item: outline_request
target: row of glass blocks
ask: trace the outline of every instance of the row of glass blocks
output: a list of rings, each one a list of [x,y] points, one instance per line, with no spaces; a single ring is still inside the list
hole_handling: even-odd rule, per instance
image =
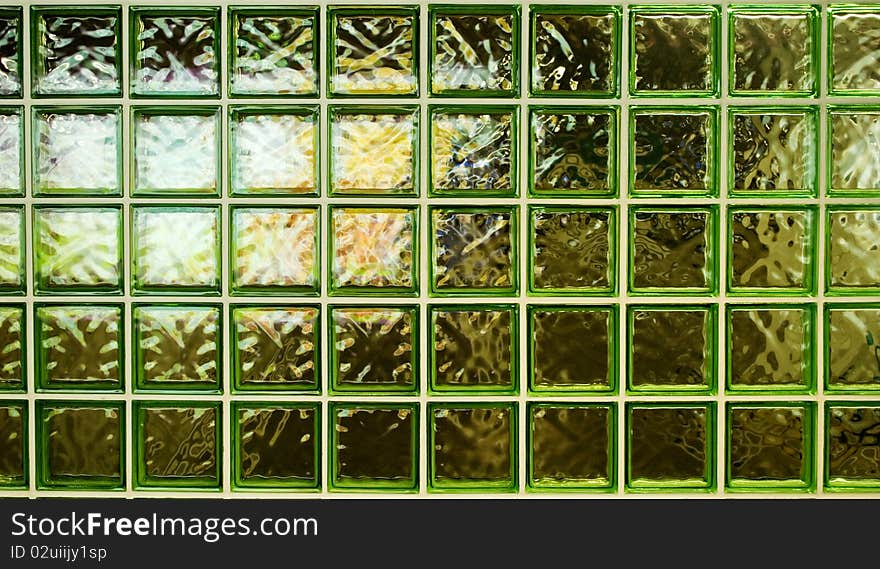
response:
[[[628,37],[624,38],[621,6],[540,6],[529,8],[527,63],[529,91],[541,96],[617,97],[622,69],[627,74],[631,96],[717,96],[722,61],[728,60],[730,96],[817,96],[820,82],[820,8],[808,5],[735,6],[724,9],[730,28],[729,46],[722,46],[719,6],[629,6]],[[521,28],[519,5],[429,5],[428,10],[428,81],[431,95],[512,97],[519,93]],[[131,7],[128,16],[129,89],[132,97],[149,96],[219,97],[224,71],[221,67],[221,9],[217,7],[175,7]],[[419,92],[419,6],[328,7],[327,12],[327,91],[330,96],[417,96]],[[31,7],[31,90],[34,96],[121,96],[123,87],[123,22],[121,6]],[[319,9],[314,7],[228,8],[228,92],[230,96],[317,96],[319,89]],[[874,5],[836,5],[828,8],[828,92],[833,95],[875,94],[880,91],[879,46],[880,12]],[[22,9],[6,8],[0,14],[0,96],[22,96]],[[620,42],[628,42],[629,62],[622,62]]]

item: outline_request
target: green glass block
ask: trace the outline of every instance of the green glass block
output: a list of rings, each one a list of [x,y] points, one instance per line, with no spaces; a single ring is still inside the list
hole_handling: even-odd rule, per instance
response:
[[[880,106],[844,106],[828,105],[828,121],[827,146],[828,167],[827,192],[829,196],[856,197],[875,197],[880,195],[880,118]]]
[[[1,400],[0,405],[0,446],[0,489],[27,489],[28,483],[28,445],[27,424],[28,406],[26,401],[10,400]]]
[[[727,286],[729,294],[757,296],[770,295],[805,295],[814,293],[816,265],[814,258],[817,248],[816,207],[788,207],[774,206],[769,208],[755,207],[728,209],[728,257]]]
[[[873,402],[856,402],[830,403],[826,404],[825,475],[825,491],[856,490],[864,490],[875,491],[880,485],[880,419],[880,406]]]
[[[331,391],[340,393],[357,392],[367,394],[379,392],[417,392],[419,387],[418,382],[418,306],[334,306],[330,308],[329,337],[331,381]]]
[[[34,268],[36,294],[122,294],[122,211],[120,206],[113,205],[93,206],[35,206],[33,210]]]
[[[237,196],[317,196],[319,189],[319,109],[315,106],[233,106],[229,108],[230,166],[230,195]]]
[[[518,287],[518,271],[517,248],[518,230],[517,207],[433,207],[429,209],[431,224],[430,246],[431,270],[431,294],[438,296],[465,295],[507,295],[516,294]]]
[[[231,310],[232,387],[234,391],[249,392],[259,391],[282,392],[288,391],[316,393],[320,391],[319,379],[320,309],[316,306],[289,306],[235,305]]]
[[[35,307],[36,381],[38,391],[77,390],[123,391],[124,359],[123,305],[58,305],[40,304]]]
[[[731,96],[790,96],[811,97],[816,95],[819,82],[819,15],[817,6],[773,6],[765,7],[751,6],[743,7],[728,9],[729,25],[729,56],[730,92]]]
[[[117,106],[102,107],[91,106],[87,107],[33,107],[33,151],[34,155],[33,180],[33,193],[37,196],[73,196],[94,195],[121,196],[123,185],[122,150],[122,126],[121,109]]]
[[[171,489],[220,490],[222,483],[222,424],[220,403],[204,401],[133,401],[134,420],[133,425],[133,460],[136,477],[133,484],[135,489],[152,490]]]
[[[418,290],[418,206],[394,207],[364,207],[330,206],[330,260],[328,269],[331,295],[383,295],[414,296]]]
[[[429,362],[430,372],[430,389],[432,393],[471,394],[513,394],[518,392],[518,308],[514,305],[431,305],[428,310],[431,325]]]
[[[219,97],[220,57],[220,7],[168,7],[129,7],[130,69],[131,95],[135,97]]]
[[[499,403],[433,403],[429,405],[429,465],[428,488],[430,492],[515,492],[518,488],[518,466],[517,437],[518,407],[516,403]]]
[[[0,291],[4,294],[23,294],[26,288],[25,245],[25,219],[23,206],[6,206],[0,208]]]
[[[826,292],[831,295],[863,294],[870,295],[880,294],[880,208],[874,207],[844,206],[829,206],[826,213],[826,271],[825,280]]]
[[[621,33],[621,8],[612,6],[560,6],[532,5],[529,10],[531,35],[530,56],[530,94],[540,96],[565,96],[616,97],[619,91],[620,41]]]
[[[815,386],[815,305],[792,305],[784,304],[742,305],[727,305],[726,337],[727,341],[726,364],[727,391],[734,393],[771,393],[810,392]]]
[[[615,490],[617,465],[616,456],[616,408],[614,404],[588,404],[530,403],[528,409],[529,426],[528,433],[528,489],[534,491],[611,491]]]
[[[429,176],[430,180],[429,195],[436,196],[483,197],[487,196],[514,197],[518,191],[518,107],[497,105],[485,106],[440,106],[430,105],[429,109],[431,120],[431,130],[429,134],[431,155]]]
[[[24,140],[24,128],[22,116],[23,111],[22,107],[0,107],[0,197],[22,197],[25,191]],[[0,93],[2,93],[3,60],[2,58],[3,48],[2,44],[3,24],[2,9],[0,9]],[[4,98],[0,94],[0,99]]]
[[[637,197],[650,196],[682,197],[687,196],[716,196],[718,192],[718,108],[690,106],[686,107],[633,107],[630,112],[630,129],[632,133],[630,141],[630,194]]]
[[[66,401],[45,401],[37,401],[37,479],[39,489],[104,490],[125,490],[125,404],[120,402]]]
[[[878,355],[877,340],[880,336],[880,306],[869,304],[826,304],[824,313],[825,375],[825,385],[826,391],[871,393],[880,390],[880,359]]]
[[[529,294],[580,295],[613,294],[616,288],[616,248],[617,233],[616,210],[607,208],[540,207],[530,206],[529,211]]]
[[[432,95],[480,97],[514,97],[519,93],[520,5],[485,5],[476,6],[431,4],[429,8],[430,19],[429,23],[431,54],[431,65],[429,69],[429,80]]]
[[[22,66],[24,50],[22,44],[23,32],[22,28],[23,12],[21,7],[6,7],[0,9],[0,98],[17,98],[22,96]]]
[[[717,288],[716,253],[718,212],[715,206],[668,209],[636,207],[629,208],[629,288],[633,295],[655,295],[674,294],[679,296],[711,293]]]
[[[27,345],[25,329],[26,322],[24,305],[0,304],[0,346],[4,346],[0,350],[0,392],[22,392],[26,390],[26,351]]]
[[[419,6],[405,7],[332,7],[327,10],[328,43],[327,50],[329,60],[328,89],[330,96],[417,96],[419,91]]]
[[[156,107],[134,107],[132,111],[133,153],[131,192],[133,196],[166,197],[218,197],[220,184],[221,142],[220,128],[221,111],[218,107],[174,106]]]
[[[632,394],[645,392],[663,394],[702,393],[712,392],[716,386],[717,305],[684,305],[646,306],[628,306],[628,380],[627,391]]]
[[[329,475],[330,489],[334,491],[370,491],[415,492],[419,487],[419,408],[417,404],[393,404],[331,403],[330,408]]]
[[[814,107],[736,107],[729,109],[728,122],[728,194],[733,197],[763,197],[767,196],[802,197],[815,196],[818,185],[818,152],[819,146],[818,109]]]
[[[272,294],[276,295],[317,294],[319,287],[319,210],[313,207],[297,208],[232,206],[230,216],[230,244],[231,288],[232,294]]]
[[[617,161],[618,107],[530,106],[529,192],[532,197],[613,197],[617,194],[618,182],[616,168]]]
[[[220,207],[133,206],[132,211],[132,286],[134,294],[193,294],[214,295],[219,294],[221,265],[220,250]]]
[[[629,89],[632,96],[670,96],[711,97],[717,94],[720,73],[718,69],[720,36],[719,8],[715,6],[633,6],[629,8],[630,46],[630,60]]]
[[[329,112],[329,154],[330,158],[329,175],[330,196],[341,196],[362,194],[416,196],[419,191],[419,106],[331,106]]]
[[[618,315],[616,305],[602,306],[568,306],[543,304],[528,306],[529,384],[530,392],[537,395],[560,394],[598,394],[615,392],[617,384],[617,361]]]
[[[317,7],[243,7],[237,6],[228,8],[230,70],[228,78],[228,90],[232,97],[248,97],[253,96],[274,97],[318,96],[319,10]]]
[[[773,402],[769,403],[727,404],[727,446],[726,487],[732,491],[775,491],[794,490],[813,491],[815,483],[815,436],[815,404],[807,402]]]
[[[186,391],[210,393],[221,393],[222,363],[222,311],[219,305],[190,304],[184,305],[144,305],[136,304],[133,308],[133,339],[135,390],[173,392]]]
[[[36,96],[76,97],[85,96],[121,96],[122,33],[122,11],[120,6],[80,6],[49,7],[43,6],[31,7],[30,21],[31,27],[31,77],[32,93]]]
[[[321,486],[321,410],[319,404],[248,402],[234,401],[232,405],[233,422],[232,429],[232,480],[234,490],[289,490],[300,491],[319,490]]]
[[[626,475],[626,488],[628,492],[699,491],[713,491],[716,483],[715,466],[715,404],[711,402],[705,403],[631,403],[627,404],[626,431],[627,438]]]
[[[828,35],[828,90],[830,95],[880,95],[880,9],[871,5],[844,4],[827,7]]]

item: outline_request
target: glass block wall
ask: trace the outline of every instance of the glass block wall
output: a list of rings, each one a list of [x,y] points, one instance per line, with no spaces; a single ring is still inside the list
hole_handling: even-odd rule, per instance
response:
[[[716,496],[765,492],[797,496],[880,490],[880,48],[880,7],[873,5],[630,3],[345,5],[109,4],[87,2],[0,8],[0,459],[0,495],[253,496],[257,491],[283,497],[452,495],[463,492],[582,497],[665,492]]]

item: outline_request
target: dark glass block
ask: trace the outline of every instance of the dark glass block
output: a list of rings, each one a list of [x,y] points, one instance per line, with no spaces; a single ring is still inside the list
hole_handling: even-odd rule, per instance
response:
[[[831,488],[868,488],[880,486],[880,407],[873,404],[852,403],[842,404],[829,404],[827,416],[826,463],[826,484]]]
[[[233,451],[238,460],[232,465],[236,473],[235,484],[242,488],[316,488],[320,486],[320,463],[316,458],[320,457],[320,412],[313,406],[255,404],[237,402],[234,417],[235,440],[238,446]]]

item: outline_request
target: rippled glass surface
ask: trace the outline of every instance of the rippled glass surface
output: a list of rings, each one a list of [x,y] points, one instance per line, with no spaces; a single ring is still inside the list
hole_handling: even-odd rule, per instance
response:
[[[770,487],[777,486],[809,486],[812,482],[812,455],[805,443],[807,435],[812,429],[812,407],[806,405],[800,406],[789,405],[778,407],[772,405],[752,406],[738,404],[728,407],[729,482],[733,488],[740,486]]]

